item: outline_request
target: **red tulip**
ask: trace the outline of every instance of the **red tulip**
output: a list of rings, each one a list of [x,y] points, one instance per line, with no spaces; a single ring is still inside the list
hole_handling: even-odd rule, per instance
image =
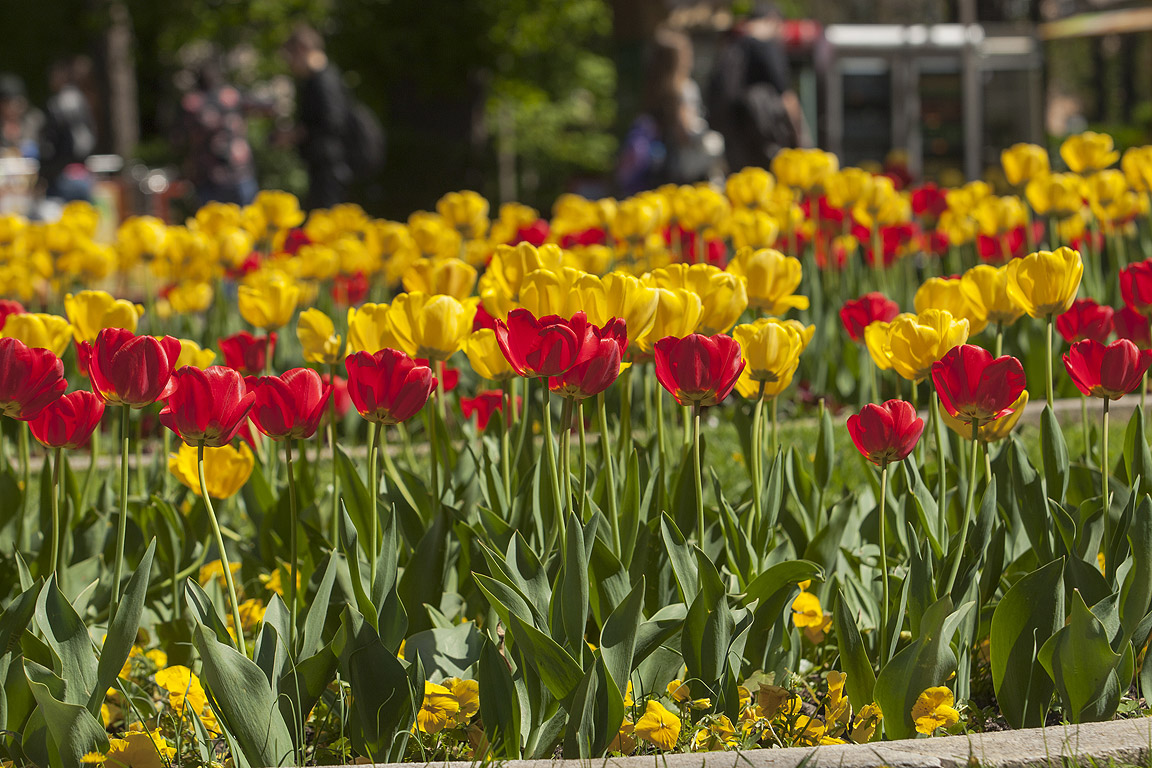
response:
[[[496,324],[496,320],[480,303],[477,307],[473,321],[472,330],[474,332],[486,328],[495,330]]]
[[[22,304],[14,300],[0,299],[0,329],[2,329],[6,320],[9,315],[25,313],[25,309]]]
[[[1112,307],[1098,304],[1093,299],[1077,299],[1068,310],[1057,316],[1055,325],[1057,330],[1069,344],[1088,338],[1104,344],[1113,331],[1113,319],[1114,311]],[[1143,324],[1147,328],[1147,320]]]
[[[361,304],[366,297],[370,286],[365,275],[362,271],[351,275],[347,275],[342,273],[335,276],[331,290],[331,294],[335,303],[339,306],[351,306]]]
[[[312,240],[302,228],[297,227],[289,230],[286,235],[281,250],[282,252],[289,255],[295,255],[300,248],[313,242]]]
[[[850,338],[854,341],[862,341],[864,337],[864,329],[873,322],[881,321],[886,322],[891,321],[899,312],[899,305],[894,301],[889,299],[879,292],[871,292],[855,300],[850,300],[845,303],[840,311],[840,316],[842,323]]]
[[[251,421],[260,432],[275,440],[294,439],[305,439],[313,436],[326,409],[332,392],[331,386],[325,386],[319,373],[309,368],[296,368],[277,376],[251,377],[245,382],[255,397],[250,414]]]
[[[734,386],[745,366],[739,343],[727,335],[706,336],[698,334],[691,334],[683,338],[670,336],[660,339],[654,346],[655,371],[658,381],[682,405],[708,406],[717,404],[727,396]]]
[[[1085,395],[1115,400],[1139,388],[1145,373],[1152,362],[1152,351],[1140,349],[1129,339],[1121,339],[1106,346],[1092,339],[1086,339],[1073,344],[1068,352],[1063,355],[1064,364],[1077,388]]]
[[[348,392],[355,407],[363,418],[384,425],[397,424],[406,421],[422,409],[436,386],[437,380],[428,366],[419,365],[402,351],[386,348],[374,354],[359,352],[348,357],[345,362],[348,373]]]
[[[591,356],[575,365],[563,374],[549,378],[549,389],[563,396],[578,399],[583,399],[597,395],[606,390],[618,377],[621,369],[621,361],[628,344],[625,320],[613,317],[602,329],[592,326],[596,341]]]
[[[172,375],[173,388],[165,406],[160,412],[160,421],[190,445],[204,445],[208,447],[220,447],[230,442],[245,424],[256,397],[254,393],[246,391],[244,379],[236,370],[223,366],[213,366],[202,370],[193,366],[183,366]]]
[[[78,390],[61,397],[50,404],[28,423],[32,434],[40,443],[48,447],[60,447],[76,450],[84,446],[93,432],[99,425],[105,409],[105,403],[103,399],[90,391]]]
[[[1113,313],[1113,326],[1118,338],[1130,340],[1141,349],[1147,349],[1152,348],[1152,329],[1147,318],[1129,307],[1125,306]]]
[[[478,393],[475,398],[460,397],[460,403],[462,412],[465,418],[471,418],[474,413],[477,418],[477,426],[481,431],[485,430],[493,413],[503,413],[503,407],[504,393],[500,390],[486,390]]]
[[[858,414],[848,417],[847,426],[853,441],[859,451],[870,461],[880,466],[905,459],[911,452],[923,433],[924,423],[910,403],[900,400],[890,400],[880,405],[866,404]]]
[[[446,364],[442,364],[439,369],[438,376],[441,380],[443,389],[445,393],[453,391],[459,383],[460,373],[458,369],[450,368]],[[424,358],[415,358],[415,362],[419,365],[423,365],[432,368],[434,372],[438,372],[436,368],[432,366],[429,360]]]
[[[932,366],[931,372],[933,381],[942,404],[949,414],[969,424],[974,422],[985,423],[1014,411],[1013,405],[1025,387],[1025,376],[1020,360],[1007,355],[994,359],[989,351],[977,346],[965,344],[954,347]]]
[[[910,196],[913,213],[919,217],[925,217],[935,221],[947,208],[946,191],[941,189],[934,183],[928,182],[912,190]]]
[[[348,381],[343,377],[337,376],[333,377],[328,374],[322,374],[321,379],[326,386],[331,385],[333,398],[337,417],[341,419],[345,417],[352,405],[348,390]]]
[[[1152,260],[1138,261],[1121,270],[1119,275],[1121,294],[1126,305],[1142,315],[1149,316],[1152,312]]]
[[[28,421],[36,417],[50,404],[61,397],[67,388],[62,361],[50,350],[39,348],[31,348],[14,338],[2,338],[0,342],[0,414],[16,419]]]
[[[98,333],[89,362],[89,374],[95,388],[107,403],[128,405],[134,408],[142,408],[164,398],[181,348],[180,342],[169,335],[159,339],[147,335],[139,336],[125,329],[107,328]]]
[[[231,336],[219,339],[218,344],[224,358],[224,364],[246,376],[252,375],[259,376],[265,372],[268,360],[273,353],[277,339],[276,333],[272,332],[263,337],[257,337],[245,330]]]
[[[512,368],[522,377],[542,377],[557,376],[591,356],[596,346],[596,339],[591,325],[582,311],[575,313],[570,321],[553,314],[537,319],[526,309],[518,308],[511,311],[507,322],[496,320],[495,332],[498,344]]]

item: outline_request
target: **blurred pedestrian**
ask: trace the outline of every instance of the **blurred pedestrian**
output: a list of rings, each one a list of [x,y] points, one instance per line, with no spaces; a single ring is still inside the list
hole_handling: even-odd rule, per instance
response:
[[[295,142],[308,171],[309,187],[305,201],[307,209],[328,208],[346,201],[348,185],[353,178],[346,151],[346,136],[350,110],[350,101],[338,69],[327,57],[322,36],[310,26],[298,24],[284,46],[284,53],[291,71],[297,82],[297,122]]]
[[[708,180],[722,172],[718,162],[723,152],[723,140],[716,132],[711,130],[704,114],[700,88],[692,76],[694,58],[691,40],[684,33],[668,29],[661,29],[656,32],[647,73],[644,104],[646,113],[654,122],[664,149],[663,165],[660,174],[662,181],[682,184]]]
[[[39,158],[39,146],[38,139],[43,119],[42,113],[29,106],[24,81],[17,75],[10,73],[0,73],[0,157],[16,157]]]
[[[46,105],[44,122],[40,136],[40,174],[45,187],[45,196],[68,202],[77,200],[92,201],[92,176],[84,163],[96,148],[96,133],[92,113],[86,97],[77,84],[77,58],[58,60],[49,70],[49,87],[51,94]]]
[[[186,175],[194,185],[200,205],[213,201],[246,205],[252,201],[258,190],[252,150],[247,137],[247,114],[264,107],[242,94],[240,90],[226,82],[222,67],[214,55],[201,62],[196,71],[196,88],[181,98],[181,117],[177,142],[185,147],[187,160]]]
[[[713,125],[724,135],[729,168],[734,171],[749,166],[767,167],[772,157],[782,148],[808,145],[799,99],[793,89],[789,62],[781,37],[783,15],[774,3],[758,0],[747,16],[737,22],[720,50],[708,87],[708,104]]]

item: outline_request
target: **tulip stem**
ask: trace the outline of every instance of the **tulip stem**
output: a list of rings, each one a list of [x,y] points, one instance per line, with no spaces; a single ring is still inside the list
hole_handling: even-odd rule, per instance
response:
[[[295,659],[296,653],[297,597],[296,593],[298,577],[298,562],[299,558],[297,534],[298,518],[297,502],[293,472],[292,443],[290,438],[284,441],[289,502],[290,522],[289,542],[291,561],[288,595],[290,616],[288,645],[290,658]]]
[[[997,358],[1002,357],[1003,339],[1004,331],[1002,322],[997,322],[996,327],[995,356]]]
[[[621,457],[626,456],[628,450],[632,443],[631,403],[632,399],[632,366],[622,371],[621,404],[620,415]]]
[[[1046,323],[1047,342],[1046,349],[1046,397],[1048,406],[1052,408],[1054,399],[1053,386],[1053,371],[1052,367],[1053,347],[1053,320],[1052,315],[1048,315]]]
[[[1109,409],[1110,401],[1109,397],[1103,397],[1102,429],[1101,462],[1102,507],[1104,526],[1104,551],[1108,557],[1111,552],[1111,546],[1110,493],[1109,481],[1110,471],[1108,443],[1109,435]]]
[[[130,413],[131,409],[129,405],[122,405],[120,437],[122,445],[121,456],[120,491],[120,512],[118,520],[115,562],[110,604],[110,620],[115,618],[116,610],[118,606],[123,570],[128,503],[128,478],[129,472],[128,463],[130,448]]]
[[[425,416],[428,434],[430,451],[430,480],[434,511],[439,511],[441,503],[441,496],[439,476],[439,463],[440,455],[439,448],[437,416],[435,410],[429,409]]]
[[[208,514],[213,533],[219,552],[220,560],[227,586],[238,649],[242,655],[247,655],[242,623],[232,574],[220,526],[215,511],[208,493],[204,470],[204,442],[199,442],[197,454],[198,474],[202,499]],[[127,414],[128,406],[124,406]],[[123,420],[127,421],[126,414]]]
[[[699,545],[703,548],[705,540],[705,527],[702,473],[700,451],[700,417],[701,407],[699,403],[695,403],[692,407],[693,419],[693,465],[695,480],[695,484],[697,512],[697,536]]]
[[[964,553],[968,530],[973,513],[980,443],[979,438],[979,420],[972,420],[972,450],[966,502],[955,557],[950,568],[948,577],[941,594],[946,595],[950,594],[954,585]]]
[[[52,470],[51,509],[51,532],[50,561],[50,574],[57,574],[60,539],[59,487],[63,457],[63,448],[58,446],[55,450],[55,455]]]
[[[380,433],[383,427],[377,422],[372,422],[369,432],[369,471],[370,493],[370,541],[369,545],[370,569],[369,592],[375,583],[377,571],[379,525],[377,509],[379,490],[379,483],[377,467],[377,458],[379,451]],[[435,467],[436,458],[434,454],[432,461]],[[435,481],[433,481],[433,491],[435,495]]]
[[[29,505],[31,475],[30,468],[29,443],[29,427],[27,421],[23,421],[18,424],[18,444],[20,467],[24,497],[23,502],[26,510]],[[23,523],[20,528],[23,530]]]
[[[598,425],[600,436],[604,469],[606,473],[607,499],[614,554],[620,557],[622,545],[619,524],[616,491],[613,462],[608,431],[607,412],[604,392],[597,394]]]
[[[503,402],[504,400],[501,436],[501,468],[503,488],[505,493],[505,501],[510,514],[512,501],[511,492],[510,467],[511,462],[510,451],[510,434],[515,408],[515,400],[511,387],[512,381],[506,380],[501,383]]]
[[[665,430],[663,400],[663,388],[659,386],[654,394],[655,404],[656,433],[659,459],[661,468],[667,468],[665,444]]]
[[[937,497],[938,511],[938,529],[942,535],[946,535],[947,529],[947,505],[946,501],[947,481],[947,474],[944,450],[944,425],[940,413],[940,403],[938,393],[934,391],[930,400],[931,418],[933,424],[938,470],[938,493]]]
[[[779,451],[778,420],[778,395],[772,397],[770,414],[771,426],[771,449],[774,460]]]
[[[882,595],[880,615],[880,634],[879,641],[880,663],[881,667],[887,663],[889,659],[888,649],[889,639],[888,633],[889,613],[889,574],[887,552],[886,505],[888,470],[888,461],[881,464],[881,488],[878,523],[879,532],[880,566],[882,581]]]
[[[1083,393],[1081,396],[1081,415],[1083,432],[1084,446],[1084,454],[1086,463],[1091,467],[1091,451],[1090,430],[1088,421],[1087,398]]]
[[[586,521],[587,504],[590,493],[587,483],[588,458],[584,420],[584,399],[576,400],[575,415],[578,429],[581,473],[580,478],[580,520]]]
[[[554,444],[550,402],[550,392],[547,380],[541,379],[543,395],[544,451],[554,510],[558,523],[557,529],[562,546],[566,540],[565,528],[566,522],[563,510]]]
[[[762,516],[762,496],[761,481],[763,399],[766,382],[759,382],[758,393],[753,410],[752,433],[751,442],[752,446],[751,465],[752,496],[755,525],[758,529]]]
[[[335,385],[336,371],[336,366],[333,362],[329,367],[329,384],[332,390],[329,400],[329,418],[327,428],[327,434],[329,443],[332,480],[331,539],[334,545],[339,542],[339,474],[337,470],[336,453],[335,426],[337,414]]]
[[[572,511],[571,465],[570,458],[572,431],[573,399],[565,397],[562,404],[560,430],[559,466],[561,489],[563,495],[564,513],[564,519],[568,519]]]

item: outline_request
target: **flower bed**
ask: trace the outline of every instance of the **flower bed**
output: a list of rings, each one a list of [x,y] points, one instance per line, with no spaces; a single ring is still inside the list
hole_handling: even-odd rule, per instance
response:
[[[821,745],[1104,720],[1142,713],[1152,674],[1142,664],[1152,625],[1152,466],[1142,396],[1151,356],[1152,258],[1148,201],[1152,147],[1114,152],[1110,137],[1084,133],[1061,146],[1066,172],[1054,173],[1043,149],[1022,145],[1004,151],[1004,173],[1024,196],[997,196],[981,181],[948,191],[846,168],[819,150],[781,152],[771,170],[744,169],[725,186],[665,188],[620,201],[561,197],[547,222],[522,204],[503,205],[494,220],[478,194],[454,193],[404,223],[373,220],[353,205],[304,215],[290,195],[264,191],[249,208],[210,204],[180,227],[141,217],[124,222],[113,245],[94,243],[95,211],[75,204],[53,225],[0,217],[0,384],[1,440],[0,756],[32,765],[291,764],[575,757]],[[1134,391],[1142,401],[1126,425],[1109,424],[1109,402]],[[1057,396],[1082,398],[1081,423],[1061,426],[1051,405]],[[1047,404],[1028,443],[1014,430],[1028,399]],[[119,473],[98,471],[100,457],[114,457]],[[69,291],[99,281],[115,291]]]

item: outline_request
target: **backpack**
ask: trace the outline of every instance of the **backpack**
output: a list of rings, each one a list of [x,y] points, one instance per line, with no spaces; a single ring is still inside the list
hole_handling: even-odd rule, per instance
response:
[[[386,137],[385,132],[377,116],[364,104],[349,93],[348,98],[348,114],[344,130],[343,140],[346,160],[355,178],[364,179],[372,176],[382,169],[386,154]]]

